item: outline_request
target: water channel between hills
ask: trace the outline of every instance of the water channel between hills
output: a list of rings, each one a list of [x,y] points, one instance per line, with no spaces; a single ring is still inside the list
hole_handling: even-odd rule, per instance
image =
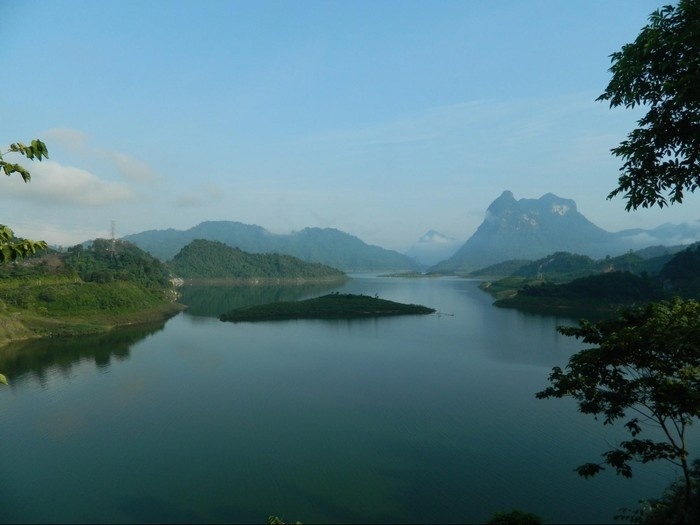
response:
[[[563,366],[580,343],[556,333],[555,327],[572,321],[495,308],[474,281],[458,279],[402,279],[360,275],[337,287],[237,287],[183,288],[183,300],[191,307],[162,325],[121,329],[107,335],[19,344],[0,349],[0,367],[12,384],[0,391],[0,522],[133,522],[226,522],[265,523],[270,514],[305,523],[483,523],[497,511],[516,509],[537,513],[548,523],[610,523],[618,507],[635,507],[638,499],[657,496],[676,474],[662,463],[637,468],[631,481],[607,472],[587,481],[576,476],[574,467],[594,460],[624,433],[578,413],[570,400],[535,400],[534,393],[545,387],[551,366]],[[440,314],[343,321],[311,320],[256,323],[223,323],[216,316],[233,307],[278,300],[300,299],[334,291],[358,293],[435,308]]]

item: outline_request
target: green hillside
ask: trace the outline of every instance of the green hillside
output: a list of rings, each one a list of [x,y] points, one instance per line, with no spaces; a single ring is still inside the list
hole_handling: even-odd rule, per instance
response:
[[[293,256],[278,254],[259,254],[248,253],[220,242],[201,239],[196,239],[186,246],[167,264],[173,275],[185,279],[219,279],[247,281],[254,280],[270,281],[275,280],[286,281],[339,280],[346,278],[345,274],[339,270],[319,263],[307,263]]]
[[[587,256],[566,252],[557,252],[533,261],[514,259],[486,267],[466,274],[467,277],[480,278],[516,277],[524,279],[536,279],[559,283],[567,282],[577,278],[614,271],[627,271],[639,275],[646,273],[650,275],[659,274],[665,264],[675,256],[668,251],[658,253],[641,250],[636,252],[630,252],[614,257],[607,257],[597,260]]]
[[[130,243],[97,239],[88,247],[78,245],[63,253],[49,252],[20,261],[0,265],[0,344],[15,340],[62,335],[71,335],[102,332],[117,326],[163,320],[179,311],[182,307],[175,302],[175,293],[170,283],[168,269],[159,261]]]
[[[594,312],[603,315],[612,314],[618,307],[670,298],[676,296],[691,299],[700,299],[700,244],[696,244],[672,256],[664,255],[645,260],[634,254],[594,261],[586,257],[560,253],[522,267],[511,276],[489,283],[482,284],[482,288],[496,298],[495,305],[545,313],[578,315],[585,312],[587,316]],[[548,267],[554,271],[550,276],[543,271],[548,260],[556,262]],[[651,271],[659,267],[659,271]]]

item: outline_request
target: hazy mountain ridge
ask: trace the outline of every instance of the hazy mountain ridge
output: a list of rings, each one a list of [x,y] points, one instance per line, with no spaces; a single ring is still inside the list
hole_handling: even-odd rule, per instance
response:
[[[488,208],[484,220],[475,233],[449,258],[431,267],[428,272],[437,273],[466,272],[513,259],[527,259],[534,260],[556,252],[570,252],[597,258],[612,256],[658,244],[688,244],[700,239],[700,223],[679,225],[666,224],[652,230],[633,229],[613,233],[596,226],[578,211],[575,201],[548,193],[537,199],[515,199],[511,191],[504,191]]]
[[[364,243],[358,238],[333,228],[308,228],[289,234],[274,234],[259,226],[230,221],[207,221],[187,230],[152,230],[123,237],[159,259],[166,261],[171,259],[184,247],[196,239],[217,241],[249,253],[277,253],[294,256],[307,262],[319,263],[346,271],[416,270],[419,266],[409,257],[400,253]]]
[[[700,240],[700,221],[675,225],[667,223],[651,230],[629,229],[613,233],[598,227],[578,211],[575,201],[548,193],[537,199],[516,199],[511,191],[504,191],[487,209],[484,220],[474,234],[464,243],[431,229],[403,254],[365,243],[357,237],[333,228],[308,228],[288,234],[273,234],[260,226],[231,221],[207,221],[187,230],[151,230],[123,237],[163,261],[171,260],[180,249],[196,239],[218,241],[250,253],[277,253],[291,255],[307,262],[316,262],[351,272],[372,272],[405,270],[416,271],[429,265],[428,273],[468,272],[510,260],[535,260],[557,252],[570,252],[596,258],[619,255],[629,251],[650,250],[662,253],[671,247],[687,245]]]

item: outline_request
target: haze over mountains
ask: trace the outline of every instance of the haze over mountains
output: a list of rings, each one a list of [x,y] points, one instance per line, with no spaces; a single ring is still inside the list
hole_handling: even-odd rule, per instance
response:
[[[330,228],[308,228],[289,234],[273,234],[259,226],[230,221],[208,221],[187,230],[152,230],[123,237],[128,241],[164,261],[172,259],[184,246],[197,239],[217,241],[250,253],[277,253],[291,255],[305,261],[324,264],[344,271],[363,272],[372,272],[402,270],[419,270],[419,264],[407,255],[368,244],[349,234]]]
[[[487,209],[484,220],[475,233],[464,243],[430,229],[404,254],[368,244],[347,233],[332,228],[307,228],[287,235],[273,234],[259,226],[230,221],[216,221],[204,222],[187,230],[152,230],[123,237],[163,261],[172,259],[181,249],[195,239],[218,241],[250,253],[280,253],[294,256],[305,261],[320,263],[350,272],[415,271],[427,268],[429,272],[461,272],[475,270],[510,259],[533,260],[561,251],[601,258],[653,246],[675,246],[700,241],[700,221],[677,225],[665,224],[651,230],[633,229],[612,233],[595,225],[579,212],[574,201],[548,193],[537,199],[516,199],[511,191],[504,191]]]
[[[463,242],[434,230],[430,230],[416,241],[405,253],[414,259],[420,264],[424,266],[431,266],[449,258],[459,249]]]

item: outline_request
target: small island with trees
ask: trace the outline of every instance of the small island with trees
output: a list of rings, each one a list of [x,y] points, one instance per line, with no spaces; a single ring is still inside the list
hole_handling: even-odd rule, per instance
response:
[[[434,309],[420,305],[406,304],[364,295],[348,294],[342,294],[338,292],[302,301],[284,302],[278,302],[241,308],[233,310],[220,316],[221,321],[240,322],[246,322],[301,319],[349,319],[386,316],[409,315],[422,315],[435,313]]]

